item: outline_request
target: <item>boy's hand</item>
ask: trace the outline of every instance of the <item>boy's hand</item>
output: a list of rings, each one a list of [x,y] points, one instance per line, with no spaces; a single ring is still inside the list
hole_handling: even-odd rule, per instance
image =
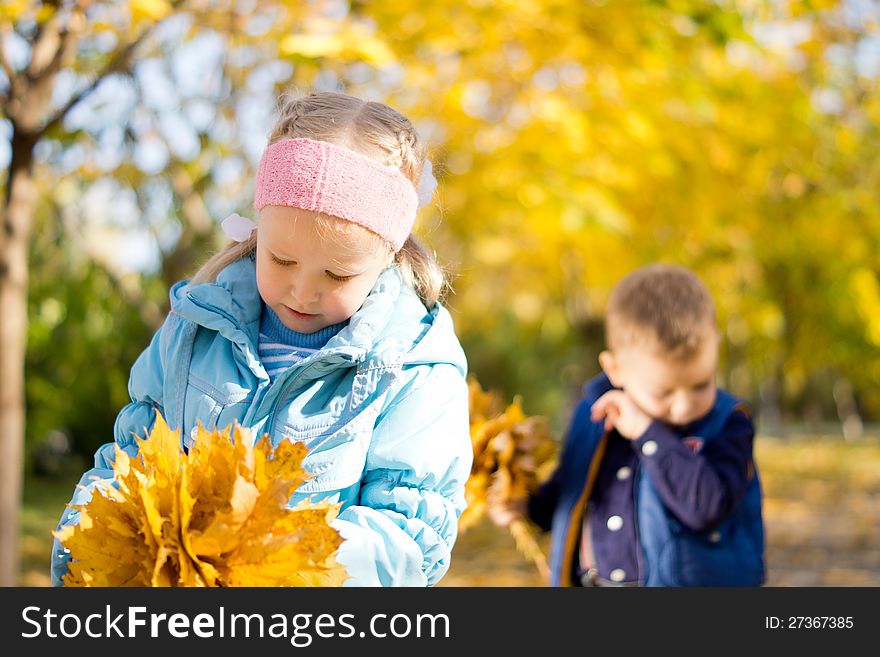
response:
[[[593,421],[599,421],[604,418],[606,431],[614,427],[625,438],[629,440],[635,440],[643,434],[653,420],[639,408],[623,390],[612,390],[601,396],[591,407],[591,417]]]
[[[527,513],[527,502],[525,497],[512,500],[506,500],[502,502],[489,502],[487,509],[487,514],[493,523],[501,527],[506,527],[516,520],[524,517]]]

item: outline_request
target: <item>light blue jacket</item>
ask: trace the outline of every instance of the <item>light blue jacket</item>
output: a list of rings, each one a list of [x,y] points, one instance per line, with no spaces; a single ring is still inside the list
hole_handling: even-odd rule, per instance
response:
[[[115,445],[134,456],[138,449],[133,435],[143,436],[152,426],[158,409],[171,428],[183,427],[182,444],[189,448],[198,419],[208,428],[224,428],[236,421],[252,429],[257,437],[268,431],[274,444],[285,439],[304,441],[309,450],[302,466],[315,476],[299,487],[292,504],[308,497],[343,503],[335,525],[345,539],[337,557],[351,576],[346,585],[375,586],[420,586],[436,584],[448,569],[459,517],[465,507],[464,486],[471,468],[466,360],[448,312],[438,304],[429,312],[394,267],[383,272],[361,308],[324,348],[270,380],[257,354],[258,332],[262,303],[256,286],[255,263],[249,257],[227,266],[213,283],[190,286],[184,280],[171,288],[171,313],[132,368],[128,389],[133,401],[120,411],[114,429],[115,441],[102,446],[95,454],[95,467],[84,474],[71,502],[77,505],[89,500],[96,478],[111,479]],[[60,585],[70,557],[56,540],[52,556],[52,584]],[[66,508],[58,527],[79,522],[79,513]]]

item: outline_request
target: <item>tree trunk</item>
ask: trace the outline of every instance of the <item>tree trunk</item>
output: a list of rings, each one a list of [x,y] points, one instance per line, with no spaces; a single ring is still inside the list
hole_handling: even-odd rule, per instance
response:
[[[759,411],[758,418],[760,425],[759,432],[764,435],[782,437],[784,432],[782,408],[783,369],[781,364],[776,364],[760,387],[759,396]]]
[[[838,417],[840,421],[843,435],[846,440],[854,440],[862,437],[864,429],[862,419],[859,413],[854,392],[850,381],[845,377],[840,377],[835,382],[833,388],[833,397],[835,401]]]
[[[0,414],[0,536],[0,586],[17,586],[20,571],[19,530],[24,447],[25,411],[24,369],[27,326],[27,263],[29,234],[36,199],[31,170],[33,148],[37,137],[26,133],[17,132],[13,126],[12,147],[12,160],[9,167],[5,200],[0,212],[0,313]]]

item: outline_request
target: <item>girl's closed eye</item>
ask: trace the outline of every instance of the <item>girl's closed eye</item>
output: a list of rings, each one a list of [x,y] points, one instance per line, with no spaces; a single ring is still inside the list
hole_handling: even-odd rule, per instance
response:
[[[274,263],[283,266],[288,266],[295,265],[297,261],[288,260],[284,260],[279,258],[273,254],[271,254],[271,258]]]
[[[344,282],[352,279],[359,274],[352,274],[348,275],[336,274],[326,269],[325,272],[330,279],[337,282]]]

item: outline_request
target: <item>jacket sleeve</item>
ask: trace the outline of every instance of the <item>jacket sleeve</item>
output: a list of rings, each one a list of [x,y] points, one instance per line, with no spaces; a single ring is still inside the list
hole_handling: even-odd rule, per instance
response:
[[[460,371],[452,365],[431,366],[424,375],[417,375],[397,394],[377,421],[368,451],[358,504],[345,508],[334,522],[345,540],[339,550],[338,561],[345,566],[350,576],[345,586],[423,586],[436,584],[449,568],[452,549],[457,536],[458,520],[465,507],[464,487],[471,469],[472,453],[469,430],[468,388]]]
[[[632,442],[642,466],[656,488],[663,503],[684,525],[695,531],[706,531],[724,520],[737,506],[745,493],[749,483],[754,429],[751,417],[738,409],[728,418],[719,435],[707,441],[695,452],[672,431],[655,420],[641,437]],[[644,449],[645,444],[652,441],[656,444],[650,449]]]
[[[589,398],[583,398],[576,408],[566,434],[564,445],[556,468],[553,473],[528,500],[528,516],[542,530],[547,531],[551,529],[553,516],[558,502],[561,485],[566,473],[565,468],[569,466],[572,458],[569,454],[574,447],[576,442],[582,439],[582,433],[590,428],[590,408],[593,400]]]
[[[84,504],[89,501],[95,488],[100,483],[114,480],[113,467],[117,446],[131,456],[136,456],[138,449],[135,436],[145,437],[151,429],[156,417],[156,411],[163,413],[162,396],[165,367],[164,358],[164,333],[168,324],[167,320],[132,367],[128,385],[131,402],[122,408],[116,419],[114,427],[114,441],[101,446],[94,455],[94,467],[83,474],[68,505],[65,509],[56,529],[80,523],[80,512],[70,506]],[[53,543],[51,559],[51,582],[53,586],[63,586],[63,577],[68,572],[69,553],[56,538]]]

